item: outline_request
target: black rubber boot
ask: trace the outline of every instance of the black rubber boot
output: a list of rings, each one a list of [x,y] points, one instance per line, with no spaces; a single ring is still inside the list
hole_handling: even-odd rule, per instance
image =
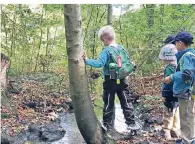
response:
[[[195,144],[195,140],[194,139],[191,143],[191,144]]]
[[[178,139],[177,141],[176,139],[176,144],[184,144],[184,143],[182,139]]]

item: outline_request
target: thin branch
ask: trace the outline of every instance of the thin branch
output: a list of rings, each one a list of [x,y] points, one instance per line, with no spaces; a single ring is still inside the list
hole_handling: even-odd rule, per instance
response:
[[[95,51],[94,53],[95,47],[95,42],[96,38],[95,40],[96,36],[96,28],[94,31],[93,40],[92,53],[92,57],[94,60],[94,55]],[[99,12],[99,5],[97,8],[97,14],[95,24],[94,24],[96,27],[97,29],[97,21],[99,14],[100,10]],[[92,91],[92,81],[90,82],[91,88],[91,93]],[[92,72],[92,66],[90,69],[90,75]]]
[[[93,6],[94,8],[93,4],[91,10],[91,16],[90,14],[89,20],[87,24],[86,31],[85,29],[85,34],[83,42],[84,44],[88,30],[89,25],[91,21],[91,18],[93,14],[94,9]]]
[[[39,53],[41,48],[42,38],[43,31],[41,25],[43,21],[43,17],[44,9],[42,9],[42,13],[40,22],[40,26],[41,34],[40,33],[41,37],[40,35],[39,46],[39,50],[37,54],[35,66],[34,71],[35,72],[37,68],[38,59],[39,57]]]
[[[46,57],[48,55],[48,51],[49,41],[48,43],[49,39],[49,28],[47,28],[47,38],[46,51],[46,55],[45,53]]]
[[[102,15],[101,15],[98,23],[101,23],[102,18],[105,16],[107,9],[105,6],[105,10]]]
[[[16,10],[14,13],[14,20],[12,25],[12,29],[11,40],[11,50],[10,57],[12,57],[13,51],[13,45],[15,45],[15,39],[14,41],[15,35],[15,31],[16,17]]]
[[[58,28],[57,26],[54,34],[54,38],[53,41],[51,49],[52,48],[53,49],[54,44],[56,36],[56,33]]]
[[[121,44],[123,44],[122,37],[122,36],[121,30],[122,32],[121,20],[122,12],[123,8],[122,10],[122,6],[121,4],[121,9],[119,19],[119,25],[120,31],[119,29],[120,36]]]
[[[8,16],[7,15],[2,9],[1,12],[5,17],[6,17],[13,23],[15,22]],[[23,27],[22,25],[18,24],[17,23],[18,26]],[[22,29],[22,28],[21,27],[21,29]]]
[[[179,27],[175,30],[177,32],[183,25],[190,17],[194,14],[195,10],[190,14],[192,15],[189,15],[189,17],[183,21]]]
[[[195,21],[195,19],[190,25],[188,30],[190,30],[193,25],[194,25]]]
[[[93,45],[92,50],[93,56],[92,56],[94,59],[94,52],[95,46],[95,42],[96,38],[95,40],[96,36],[96,29],[94,30],[93,41]],[[97,20],[99,16],[100,10],[99,12],[100,7],[98,5],[97,10],[98,11],[97,14],[95,24],[94,24],[96,27],[97,29]]]

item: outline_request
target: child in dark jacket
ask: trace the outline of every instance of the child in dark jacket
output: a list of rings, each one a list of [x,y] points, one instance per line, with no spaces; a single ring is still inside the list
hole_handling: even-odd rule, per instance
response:
[[[164,99],[164,104],[166,108],[164,115],[163,124],[163,130],[165,134],[165,138],[168,140],[169,140],[173,137],[177,137],[179,136],[180,124],[179,118],[178,99],[175,97],[173,97],[173,83],[167,84],[163,83],[162,86],[162,96]],[[177,60],[175,55],[177,52],[175,45],[171,44],[167,44],[162,48],[160,52],[159,57],[164,62],[165,66],[164,73],[164,77],[170,76],[171,74],[175,73],[177,64]]]
[[[193,44],[193,36],[189,32],[183,31],[178,33],[175,37],[174,42],[178,52],[176,55],[177,59],[177,69],[175,73],[170,76],[165,77],[163,81],[167,84],[172,83],[173,83],[173,96],[178,98],[179,104],[179,110],[181,133],[181,135],[180,135],[182,139],[178,139],[175,144],[195,144],[195,104],[194,89],[195,72],[194,74],[195,66],[195,52],[194,48],[191,47],[191,44]]]

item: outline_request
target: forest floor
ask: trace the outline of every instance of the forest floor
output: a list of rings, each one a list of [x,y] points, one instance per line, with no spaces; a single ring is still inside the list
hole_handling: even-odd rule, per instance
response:
[[[9,97],[11,97],[11,102],[15,103],[18,113],[16,116],[9,114],[9,116],[1,119],[1,130],[5,133],[10,136],[14,136],[20,133],[29,129],[29,124],[46,124],[58,118],[58,113],[63,112],[69,112],[73,109],[69,93],[68,79],[65,75],[61,75],[52,73],[39,73],[35,75],[27,75],[13,78],[9,79],[8,92],[9,90]],[[137,77],[131,76],[130,81],[131,85],[130,86],[133,93],[134,98],[134,102],[140,107],[140,113],[139,117],[144,121],[148,130],[144,131],[141,135],[134,138],[130,140],[120,140],[115,143],[121,144],[140,143],[167,144],[173,143],[173,141],[167,141],[163,138],[161,128],[162,130],[163,103],[160,95],[162,75],[155,75],[147,77]],[[93,96],[92,99],[96,108],[97,104],[103,105],[99,98]],[[7,111],[3,104],[1,106],[1,112],[5,113],[9,111]],[[98,113],[97,109],[95,108],[95,113]],[[99,113],[97,116],[100,117]]]
[[[15,114],[9,113],[2,102],[1,109],[2,118],[1,121],[1,129],[4,134],[10,137],[14,137],[22,133],[29,131],[29,129],[33,124],[37,126],[47,125],[51,128],[50,124],[59,118],[58,113],[62,113],[71,112],[73,108],[69,94],[68,83],[67,83],[65,75],[61,75],[52,73],[40,73],[32,75],[24,75],[22,76],[9,78],[8,91],[7,96],[11,102],[11,106],[12,110],[16,109],[17,113]],[[58,121],[58,127],[60,127]],[[33,128],[38,130],[39,132],[38,128]]]

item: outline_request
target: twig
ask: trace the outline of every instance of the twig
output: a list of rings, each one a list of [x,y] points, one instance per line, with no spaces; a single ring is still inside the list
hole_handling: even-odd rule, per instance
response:
[[[89,24],[90,24],[92,15],[94,10],[93,5],[92,6],[91,10],[92,8],[91,13],[91,14],[89,18],[89,20],[87,24],[86,31],[85,29],[85,34],[83,42],[84,44],[88,30]]]

